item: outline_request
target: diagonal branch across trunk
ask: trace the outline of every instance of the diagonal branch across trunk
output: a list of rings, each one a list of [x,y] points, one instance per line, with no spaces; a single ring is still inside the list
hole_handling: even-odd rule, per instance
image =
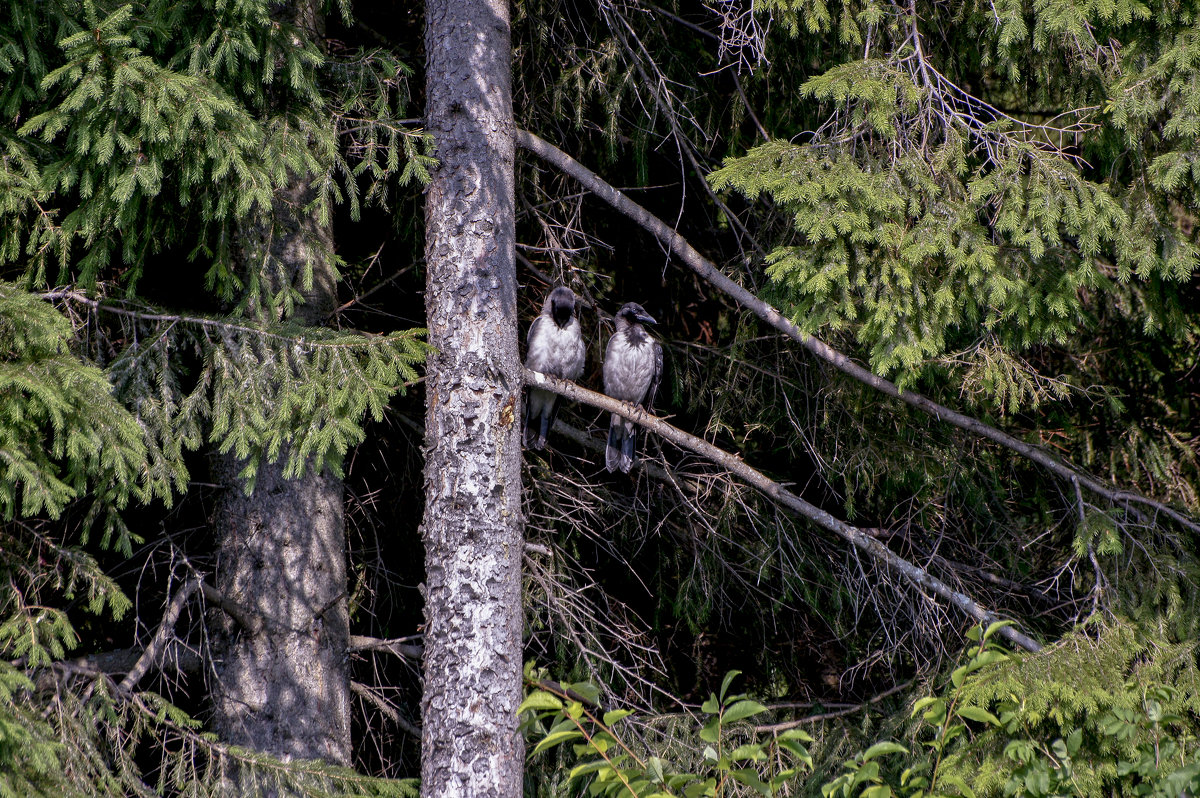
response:
[[[842,538],[873,558],[883,563],[915,585],[928,590],[948,601],[967,615],[982,623],[988,624],[998,621],[999,617],[973,600],[892,551],[880,541],[860,528],[849,525],[792,493],[738,457],[685,432],[650,414],[641,408],[583,388],[573,383],[526,369],[525,376],[527,383],[559,394],[569,399],[624,416],[682,448],[691,451],[732,472],[779,504]],[[1039,651],[1042,645],[1012,627],[1004,627],[998,632],[1013,644],[1031,652]]]
[[[943,406],[916,392],[902,391],[892,382],[855,363],[847,356],[814,337],[805,334],[776,309],[720,271],[717,266],[692,247],[684,237],[644,208],[631,200],[563,151],[528,131],[516,131],[516,143],[572,177],[603,200],[650,232],[694,272],[770,325],[799,343],[812,354],[856,380],[954,426],[994,442],[1032,461],[1069,483],[1077,483],[1113,503],[1123,505],[1136,504],[1166,516],[1194,532],[1200,532],[1200,523],[1165,504],[1131,491],[1112,488],[1051,456],[1041,449],[972,417]]]

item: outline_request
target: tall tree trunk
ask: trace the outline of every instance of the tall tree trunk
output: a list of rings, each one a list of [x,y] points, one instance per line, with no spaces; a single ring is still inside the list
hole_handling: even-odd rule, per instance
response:
[[[346,766],[351,762],[349,702],[347,579],[342,479],[310,468],[301,478],[285,479],[286,450],[277,462],[260,465],[253,494],[245,495],[238,474],[243,464],[231,455],[215,457],[214,476],[225,489],[216,503],[212,523],[218,537],[217,591],[246,610],[256,623],[249,629],[219,611],[213,631],[214,725],[223,740],[285,759],[319,759]],[[320,325],[335,307],[337,298],[331,232],[303,209],[313,198],[306,181],[296,178],[277,197],[271,218],[245,224],[241,230],[243,251],[252,268],[259,268],[266,255],[283,269],[265,276],[272,289],[280,277],[299,285],[301,275],[310,267],[313,281],[292,319],[306,325]],[[301,0],[275,9],[319,39],[323,29],[317,0]],[[248,790],[247,773],[240,773],[234,789]]]
[[[515,422],[523,375],[518,355],[513,205],[513,131],[510,77],[510,30],[507,0],[427,0],[427,127],[435,137],[439,166],[428,189],[426,206],[427,314],[430,341],[438,353],[428,362],[425,485],[426,605],[422,761],[422,789],[425,796],[478,798],[520,795],[523,758],[515,711],[519,703],[522,654],[521,566],[523,543],[519,425]]]
[[[218,536],[217,591],[249,612],[259,623],[249,630],[222,612],[213,634],[215,685],[213,696],[216,729],[223,740],[284,758],[320,759],[345,766],[350,763],[347,584],[342,480],[329,473],[309,471],[295,480],[283,478],[286,451],[278,462],[261,464],[253,493],[246,496],[238,476],[242,463],[231,455],[216,457],[215,476],[225,489],[215,505],[212,522]],[[306,187],[297,182],[279,197],[275,217],[276,240],[270,243],[274,256],[296,271],[307,261],[313,265],[313,287],[293,318],[305,324],[318,324],[335,307],[336,297],[328,233],[311,218],[295,218],[309,197]],[[270,231],[245,230],[251,253]]]

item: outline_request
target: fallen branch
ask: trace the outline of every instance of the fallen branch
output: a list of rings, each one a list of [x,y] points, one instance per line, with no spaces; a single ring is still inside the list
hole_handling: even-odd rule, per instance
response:
[[[977,621],[986,624],[1001,620],[998,616],[980,606],[973,600],[887,548],[883,543],[863,530],[846,523],[797,496],[735,456],[697,437],[691,435],[650,414],[641,408],[583,388],[570,382],[525,369],[526,382],[578,402],[621,415],[650,430],[679,447],[695,453],[735,474],[779,504],[843,538],[860,550],[886,565],[915,585],[925,588],[940,596]],[[1032,652],[1041,650],[1040,644],[1010,626],[1000,628],[998,633],[1017,646]]]
[[[804,333],[776,309],[728,277],[693,247],[677,232],[644,208],[631,200],[563,151],[530,132],[518,130],[515,135],[516,143],[572,177],[603,200],[650,232],[694,272],[772,326],[799,343],[812,354],[856,380],[950,424],[999,444],[1036,463],[1068,482],[1077,480],[1078,484],[1116,504],[1138,504],[1160,512],[1193,531],[1200,532],[1200,523],[1164,504],[1131,491],[1113,489],[1052,457],[1040,449],[974,418],[942,406],[922,395],[912,391],[901,391],[896,385],[853,362],[850,358],[819,340]]]
[[[264,627],[264,617],[229,598],[206,582],[200,582],[200,589],[206,601],[222,610],[226,614],[230,616],[247,634],[254,635],[262,631]]]

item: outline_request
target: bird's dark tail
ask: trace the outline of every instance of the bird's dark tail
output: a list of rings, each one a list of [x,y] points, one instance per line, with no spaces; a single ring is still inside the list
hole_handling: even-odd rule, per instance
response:
[[[541,448],[536,445],[537,433],[535,427],[538,423],[538,419],[532,411],[532,407],[533,401],[532,397],[527,397],[523,416],[524,430],[524,441],[526,448]]]
[[[547,392],[531,389],[526,399],[524,435],[525,447],[538,450],[544,447],[548,431],[553,425],[558,409],[558,401],[556,396]]]
[[[556,395],[551,401],[549,408],[543,411],[541,422],[539,442],[537,448],[541,449],[545,442],[548,432],[554,425],[559,409],[560,403],[559,399]]]
[[[606,469],[610,472],[617,470],[628,473],[632,467],[636,436],[636,429],[630,429],[631,424],[618,416],[614,416],[611,422],[606,449]]]

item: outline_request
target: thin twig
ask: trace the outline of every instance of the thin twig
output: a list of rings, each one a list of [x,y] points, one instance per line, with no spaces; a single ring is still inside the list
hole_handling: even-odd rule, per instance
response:
[[[351,681],[350,687],[351,691],[371,704],[393,723],[414,738],[420,740],[422,735],[421,729],[404,718],[395,707],[369,687],[357,681]]]
[[[187,601],[200,588],[200,580],[194,577],[188,579],[182,587],[177,591],[168,604],[154,636],[133,666],[119,684],[120,689],[127,692],[133,689],[159,658],[173,634],[175,625]]]
[[[423,646],[407,642],[416,639],[421,639],[421,635],[391,639],[384,639],[360,635],[350,635],[348,645],[350,651],[381,651],[389,653],[400,658],[419,661],[423,655]]]
[[[89,297],[82,291],[71,289],[61,289],[40,294],[40,298],[47,300],[63,300],[87,306],[97,313],[104,312],[144,322],[168,322],[174,324],[188,324],[225,333],[232,332],[253,334],[262,338],[291,342],[298,345],[326,349],[356,349],[373,340],[381,340],[383,336],[358,335],[361,340],[347,341],[320,341],[302,334],[290,335],[270,332],[262,328],[214,318],[181,314],[165,314],[121,307],[113,303],[124,300],[106,299],[100,300]]]

